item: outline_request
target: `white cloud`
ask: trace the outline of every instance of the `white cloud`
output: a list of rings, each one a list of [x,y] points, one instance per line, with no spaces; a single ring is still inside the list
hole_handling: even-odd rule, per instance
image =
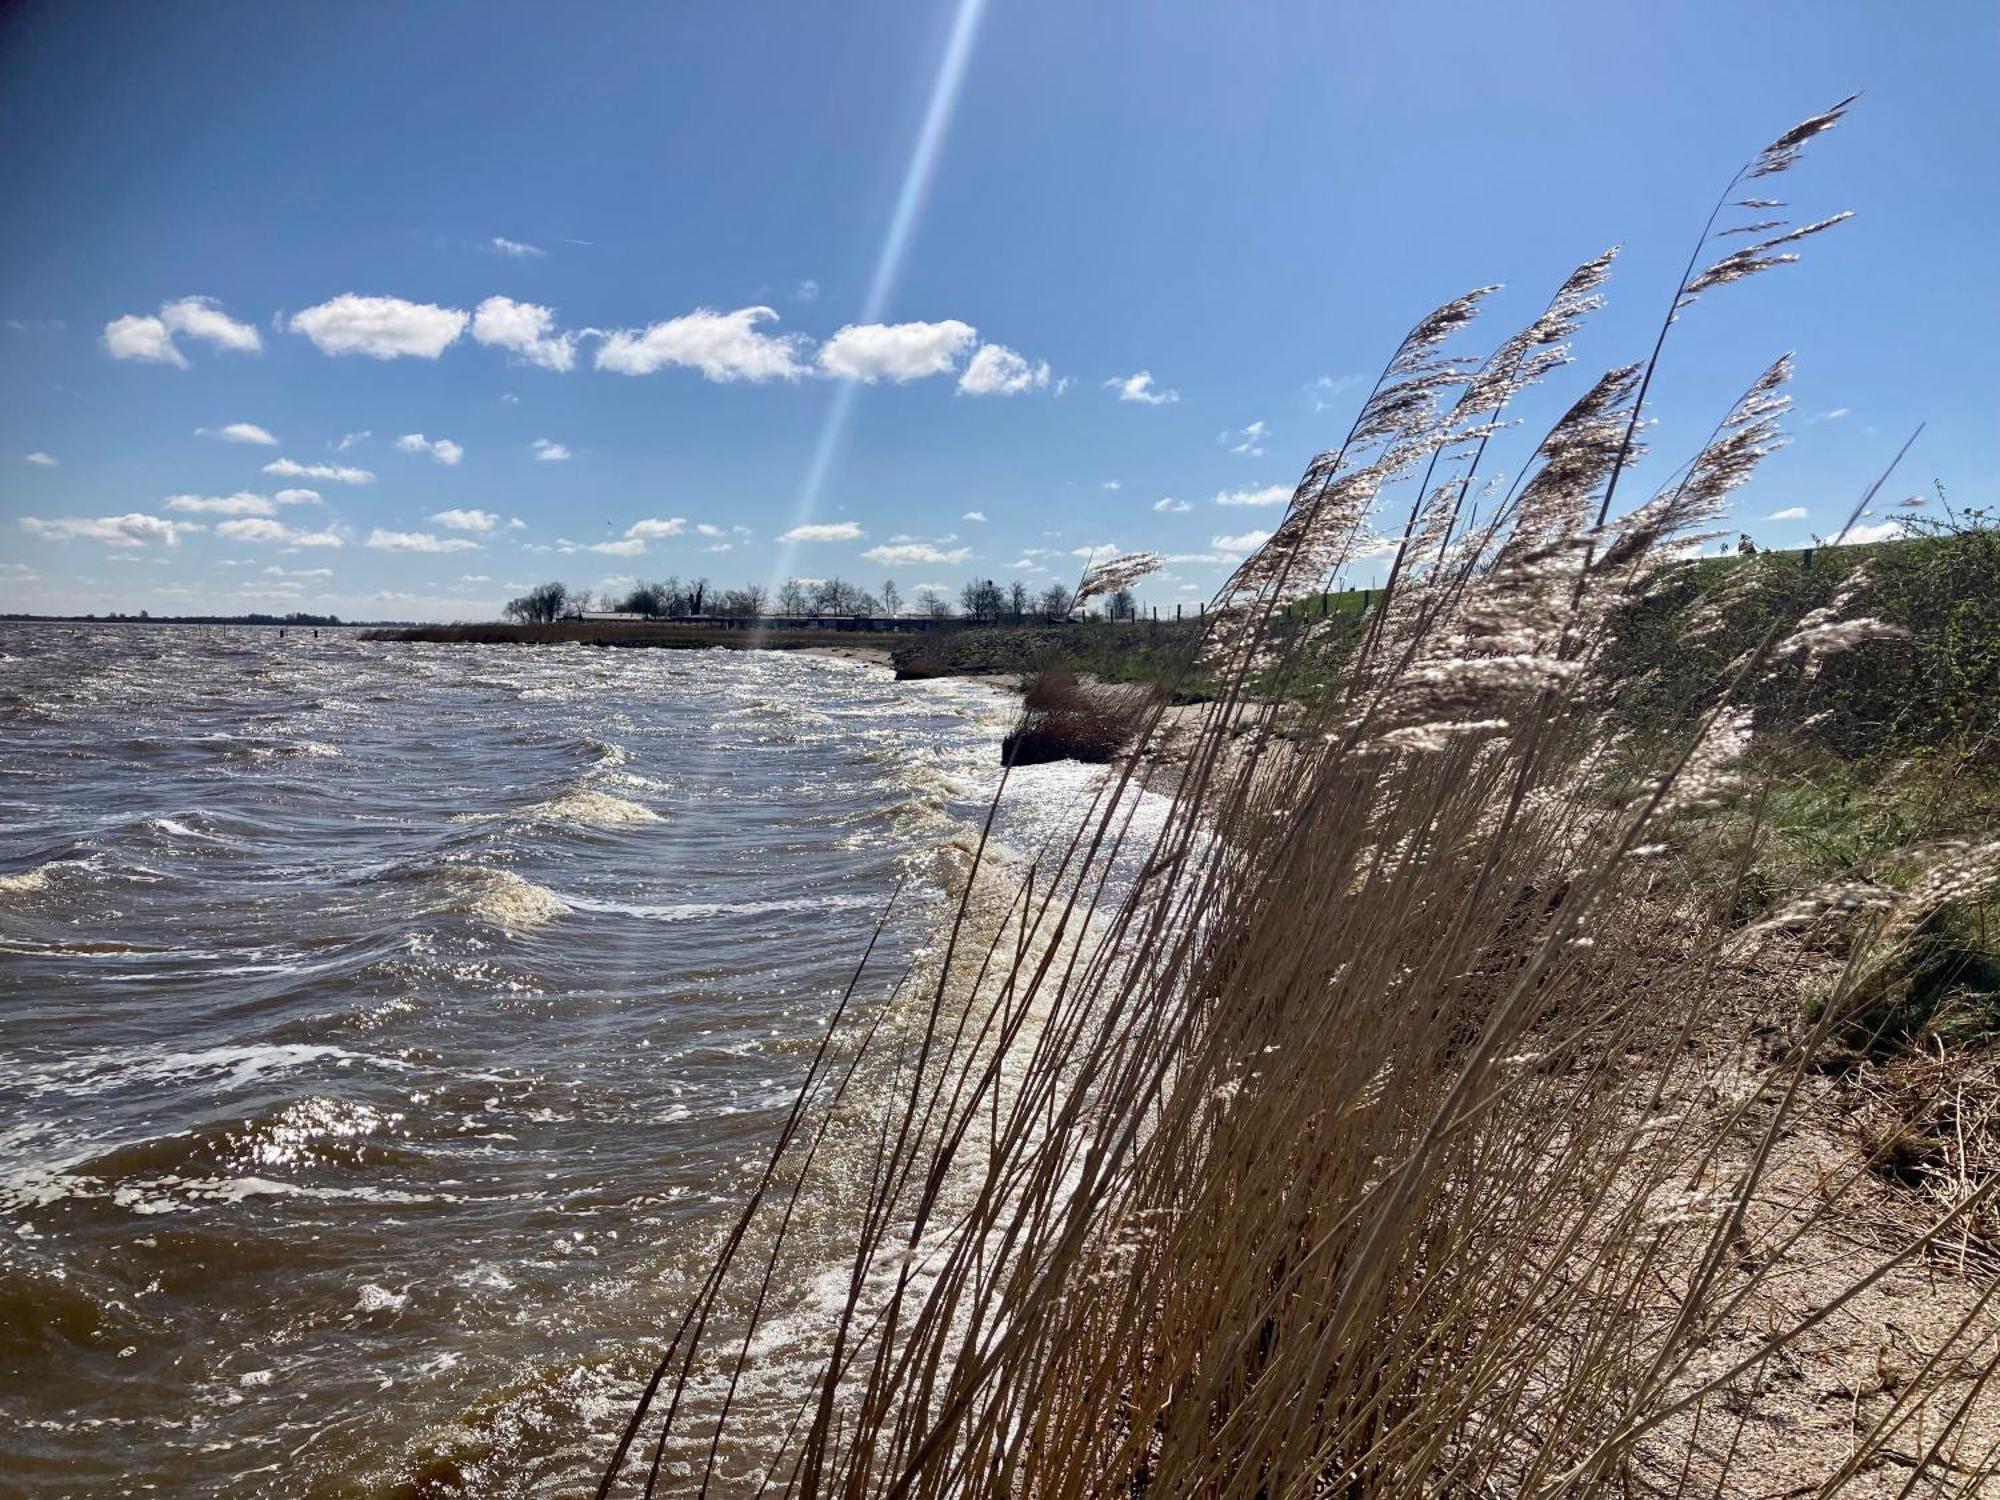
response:
[[[974,396],[1009,395],[1047,387],[1051,368],[1046,361],[1031,365],[1025,357],[1004,345],[988,343],[980,346],[966,367],[957,388],[960,392]]]
[[[987,517],[983,511],[973,510],[962,513],[961,520],[979,522],[983,523],[987,521]]]
[[[976,340],[976,329],[957,319],[931,323],[845,325],[820,348],[817,363],[823,374],[871,383],[882,380],[899,383],[950,372],[963,352]]]
[[[1218,493],[1214,498],[1215,505],[1226,507],[1265,507],[1283,504],[1290,500],[1293,492],[1287,485],[1278,484],[1256,489],[1248,488]]]
[[[1816,425],[1820,423],[1841,420],[1851,415],[1851,407],[1841,406],[1808,417],[1806,425]]]
[[[545,462],[559,462],[568,460],[572,456],[571,451],[563,444],[547,438],[536,438],[531,446],[537,460]]]
[[[1082,559],[1087,563],[1093,563],[1119,555],[1120,550],[1115,543],[1106,543],[1093,546],[1083,546],[1072,549],[1070,555]]]
[[[586,544],[560,539],[556,550],[563,553],[582,551],[618,556],[633,556],[642,555],[647,551],[645,540],[639,537],[628,537],[624,539]]]
[[[344,452],[368,440],[373,435],[369,429],[345,434],[335,445],[336,451]]]
[[[182,535],[204,530],[200,523],[179,522],[143,513],[128,513],[123,515],[92,518],[68,517],[49,520],[28,516],[21,519],[21,528],[43,539],[64,541],[74,539],[96,540],[115,548],[134,548],[152,545],[177,546]]]
[[[496,253],[513,258],[541,258],[546,254],[545,250],[535,245],[510,239],[503,236],[493,236],[488,243],[490,249]]]
[[[1259,419],[1232,433],[1219,434],[1219,440],[1229,447],[1229,451],[1235,454],[1250,456],[1262,456],[1265,451],[1263,444],[1268,434],[1267,422]]]
[[[1232,559],[1217,553],[1184,553],[1164,555],[1162,561],[1168,564],[1185,564],[1189,563],[1212,564],[1220,564],[1232,561]]]
[[[214,497],[186,494],[169,497],[165,502],[166,509],[182,512],[208,513],[232,516],[269,516],[275,514],[276,508],[272,500],[249,492],[239,492],[230,496]]]
[[[157,316],[123,315],[106,324],[102,338],[107,352],[116,359],[170,364],[185,369],[189,362],[174,341],[174,333],[206,341],[217,347],[238,352],[258,352],[262,341],[255,327],[230,319],[213,298],[190,296],[162,305]]]
[[[831,523],[807,523],[796,526],[778,536],[777,540],[782,543],[840,541],[849,541],[861,538],[863,534],[859,525],[850,521]]]
[[[817,300],[821,290],[816,280],[808,278],[797,281],[792,292],[794,299],[803,303],[810,303]]]
[[[725,541],[711,545],[705,549],[706,552],[719,554],[732,551],[735,544]]]
[[[668,538],[681,534],[687,525],[685,518],[643,518],[627,528],[626,537],[642,541]]]
[[[1791,506],[1774,513],[1768,519],[1775,521],[1789,521],[1806,519],[1809,511],[1803,506]]]
[[[160,310],[160,320],[173,332],[204,340],[219,348],[240,352],[260,352],[261,339],[256,327],[228,318],[215,298],[191,296],[164,305]]]
[[[273,498],[278,505],[309,504],[317,504],[321,502],[321,496],[319,492],[310,489],[298,488],[291,488],[277,491]]]
[[[366,469],[336,464],[302,464],[287,457],[275,460],[263,466],[263,472],[277,477],[314,479],[347,484],[364,484],[373,482],[376,476]]]
[[[1870,525],[1858,525],[1851,528],[1842,536],[1836,539],[1838,545],[1852,545],[1901,540],[1909,534],[1901,521],[1890,520]]]
[[[102,338],[107,352],[115,359],[143,362],[167,363],[185,369],[189,364],[174,343],[164,322],[155,316],[123,315],[106,324]]]
[[[1178,402],[1180,398],[1177,390],[1155,388],[1150,372],[1142,370],[1129,377],[1112,379],[1105,382],[1107,387],[1118,390],[1118,400],[1153,405],[1160,405]]]
[[[1338,397],[1362,383],[1363,376],[1353,374],[1347,374],[1338,377],[1322,376],[1306,387],[1306,393],[1316,411],[1324,411],[1334,405]]]
[[[459,338],[469,320],[465,311],[391,297],[347,293],[293,315],[287,327],[309,338],[321,352],[330,355],[363,354],[383,361],[404,356],[434,359]]]
[[[26,565],[8,562],[0,562],[0,579],[23,583],[40,581],[40,574]]]
[[[41,451],[34,451],[25,455],[25,462],[42,467],[59,467],[59,461],[48,453]]]
[[[454,530],[481,533],[489,532],[497,526],[501,519],[497,514],[481,509],[449,509],[433,514],[430,518],[433,522]]]
[[[726,534],[721,527],[708,523],[698,523],[695,530],[702,536],[712,538],[721,538]]]
[[[505,349],[521,361],[559,372],[568,372],[574,366],[576,334],[556,331],[553,309],[500,296],[491,296],[482,301],[475,310],[470,329],[473,339],[483,345]]]
[[[758,331],[758,325],[779,317],[771,307],[755,306],[724,314],[706,308],[635,331],[622,330],[609,333],[593,359],[597,368],[634,376],[650,374],[670,365],[695,369],[714,382],[795,380],[807,372],[799,357],[803,341],[798,335],[771,336]]]
[[[1043,572],[1047,570],[1036,562],[1034,558],[1029,556],[1023,556],[1007,566],[1011,569],[1032,572]]]
[[[1102,482],[1101,488],[1108,491],[1119,491],[1123,486],[1119,480],[1113,479]]]
[[[923,564],[954,565],[961,564],[970,558],[972,549],[965,547],[943,550],[929,543],[916,542],[897,545],[879,545],[860,554],[864,559],[884,565],[905,566]]]
[[[1219,551],[1233,553],[1246,553],[1254,550],[1268,540],[1272,533],[1253,530],[1233,536],[1218,535],[1211,538],[1211,546]]]
[[[1168,513],[1185,513],[1194,509],[1191,503],[1170,497],[1164,497],[1154,503],[1152,508],[1155,512]]]
[[[491,581],[490,575],[481,575],[465,574],[460,576],[459,583],[486,583]]]
[[[446,466],[455,466],[462,460],[464,451],[460,445],[448,439],[429,440],[422,433],[411,433],[398,438],[395,445],[401,451],[428,454],[437,462]]]
[[[249,543],[282,543],[294,546],[340,548],[343,544],[342,538],[330,531],[301,531],[274,520],[258,518],[244,518],[217,523],[216,536],[233,541]]]
[[[230,424],[218,430],[197,427],[194,435],[218,438],[223,441],[242,444],[277,446],[278,440],[268,430],[256,424],[241,422]]]
[[[430,553],[441,553],[478,549],[479,543],[463,537],[441,537],[430,533],[393,531],[375,527],[365,542],[366,547],[379,550]]]

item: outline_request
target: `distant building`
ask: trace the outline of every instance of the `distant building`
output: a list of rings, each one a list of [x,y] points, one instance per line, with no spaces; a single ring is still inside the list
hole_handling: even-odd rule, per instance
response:
[[[585,621],[626,622],[640,622],[649,619],[645,615],[635,612],[592,610],[581,611],[577,617]]]

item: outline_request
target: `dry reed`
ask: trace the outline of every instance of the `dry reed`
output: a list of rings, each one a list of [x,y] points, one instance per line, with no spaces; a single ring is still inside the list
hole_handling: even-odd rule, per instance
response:
[[[1458,1495],[1976,1493],[1995,1470],[1993,1279],[1939,1294],[1932,1323],[1820,1397],[1800,1371],[1838,1360],[1918,1268],[1987,1234],[1991,1154],[1957,1149],[1901,1231],[1880,1172],[1820,1127],[1823,1055],[1866,958],[1922,924],[1925,904],[1990,871],[1982,850],[1883,903],[1813,906],[1805,919],[1859,926],[1829,1003],[1804,1020],[1787,986],[1806,951],[1784,930],[1725,934],[1653,880],[1663,840],[1732,784],[1748,730],[1730,692],[1666,744],[1608,741],[1597,665],[1614,613],[1675,559],[1777,441],[1785,361],[1755,379],[1688,463],[1644,503],[1613,517],[1670,327],[1700,295],[1784,261],[1809,228],[1724,224],[1743,182],[1785,172],[1846,104],[1785,134],[1740,170],[1702,234],[1650,357],[1591,382],[1477,522],[1482,464],[1518,393],[1558,371],[1611,266],[1608,254],[1578,268],[1539,317],[1482,360],[1455,353],[1490,289],[1445,303],[1398,347],[1343,444],[1309,464],[1283,524],[1218,597],[1203,664],[1221,683],[1163,819],[1144,821],[1134,759],[1113,770],[1071,838],[1018,871],[975,849],[941,952],[877,1006],[843,1003],[760,1183],[634,1412],[599,1491],[872,1496]],[[1281,742],[1270,695],[1311,633],[1272,629],[1283,606],[1338,574],[1400,484],[1409,485],[1391,581],[1338,691],[1294,706]],[[1740,689],[1779,645],[1775,638],[1733,670]],[[1741,252],[1715,249],[1740,228],[1765,237]],[[824,1303],[788,1292],[820,1273]]]

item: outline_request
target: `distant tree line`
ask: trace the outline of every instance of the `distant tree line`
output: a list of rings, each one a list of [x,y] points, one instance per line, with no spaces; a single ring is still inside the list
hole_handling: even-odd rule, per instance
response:
[[[1054,621],[1068,619],[1076,608],[1073,590],[1055,582],[1035,593],[1019,580],[1006,587],[989,578],[964,583],[955,602],[933,587],[918,590],[910,610],[900,587],[889,578],[875,592],[837,577],[825,579],[788,578],[774,594],[757,584],[717,591],[706,577],[685,581],[672,576],[660,581],[634,583],[622,592],[606,592],[598,608],[650,618],[797,616],[846,617],[914,614],[986,622]],[[505,617],[525,623],[548,623],[581,615],[592,608],[592,594],[552,580],[505,604]],[[1105,600],[1103,613],[1113,620],[1137,618],[1138,608],[1131,589],[1120,589]]]

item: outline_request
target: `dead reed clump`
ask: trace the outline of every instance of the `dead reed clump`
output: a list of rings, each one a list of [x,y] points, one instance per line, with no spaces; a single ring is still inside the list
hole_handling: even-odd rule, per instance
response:
[[[1403,339],[1340,446],[1312,460],[1274,537],[1236,571],[1208,619],[1204,669],[1212,681],[1163,818],[1140,819],[1139,781],[1162,715],[1135,709],[1133,755],[1110,771],[1073,837],[1026,868],[1004,925],[951,916],[933,983],[887,1027],[844,1001],[758,1189],[635,1405],[599,1491],[857,1497],[1325,1497],[1970,1494],[2000,1478],[2000,1326],[1982,1261],[1945,1287],[1926,1281],[2000,1188],[2000,1164],[1964,1153],[1919,1214],[1884,1214],[1892,1188],[1820,1113],[1833,1083],[1815,1063],[1849,1023],[1872,946],[1899,943],[2000,863],[1983,845],[1881,906],[1839,908],[1856,930],[1824,1003],[1776,1028],[1737,992],[1779,932],[1732,934],[1660,893],[1661,827],[1714,815],[1753,740],[1742,697],[1780,645],[1776,628],[1653,744],[1613,737],[1601,653],[1613,613],[1670,567],[1776,442],[1785,361],[1724,406],[1716,432],[1653,496],[1614,516],[1668,331],[1699,297],[1783,263],[1832,220],[1789,232],[1744,185],[1789,169],[1846,104],[1783,134],[1732,178],[1670,298],[1653,353],[1592,383],[1493,497],[1480,469],[1518,391],[1556,372],[1610,262],[1586,262],[1539,318],[1484,359],[1456,352],[1491,289],[1449,301]],[[844,1290],[805,1330],[793,1324],[781,1420],[748,1422],[734,1404],[758,1335],[792,1216],[835,1197],[847,1209],[823,1272]],[[1309,637],[1274,622],[1378,536],[1385,493],[1409,485],[1393,580],[1332,687],[1294,692]],[[830,1182],[816,1153],[836,1122],[873,1143]],[[1077,684],[1052,677],[1033,687],[1028,715],[1081,717]],[[1897,1232],[1859,1244],[1849,1227],[1861,1213]]]
[[[1064,760],[1106,764],[1130,746],[1138,735],[1152,703],[1151,693],[1142,688],[1084,683],[1062,668],[1046,667],[1034,673],[1025,683],[1021,713],[1003,740],[1002,759],[1011,766],[1026,766]]]

